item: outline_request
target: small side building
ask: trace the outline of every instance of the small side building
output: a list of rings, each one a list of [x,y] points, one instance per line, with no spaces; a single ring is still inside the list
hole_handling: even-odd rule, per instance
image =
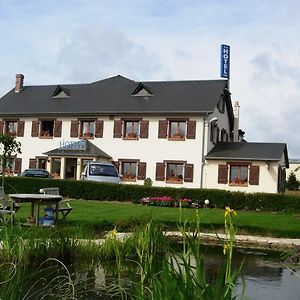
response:
[[[231,143],[219,143],[205,156],[204,177],[204,186],[207,188],[221,189],[225,190],[246,192],[250,193],[257,192],[264,192],[271,193],[284,192],[285,188],[286,168],[289,168],[289,163],[286,143],[261,143],[239,142],[233,142]]]

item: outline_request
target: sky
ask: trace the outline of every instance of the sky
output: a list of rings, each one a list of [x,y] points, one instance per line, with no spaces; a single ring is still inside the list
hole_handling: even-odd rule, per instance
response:
[[[300,110],[300,40],[299,36],[300,22],[300,0],[254,0],[250,1],[238,0],[94,0],[38,0],[14,1],[0,0],[0,98],[15,86],[15,74],[22,73],[25,77],[25,85],[65,84],[70,83],[89,83],[119,74],[137,81],[194,80],[220,79],[220,44],[230,45],[231,52],[230,69],[230,90],[232,94],[232,102],[240,101],[240,127],[245,133],[245,139],[250,142],[271,142],[288,143],[289,158],[300,158],[300,136],[299,132]]]

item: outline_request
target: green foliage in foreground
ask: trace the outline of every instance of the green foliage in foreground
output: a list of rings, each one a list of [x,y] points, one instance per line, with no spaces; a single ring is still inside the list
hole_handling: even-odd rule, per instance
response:
[[[55,186],[59,188],[61,194],[65,197],[80,199],[104,201],[113,201],[138,203],[140,199],[144,197],[169,196],[175,199],[188,198],[197,203],[203,204],[205,199],[209,199],[212,207],[224,209],[227,206],[237,210],[251,210],[276,212],[293,211],[300,212],[300,197],[295,195],[274,194],[260,193],[248,194],[240,192],[231,192],[222,190],[204,189],[171,188],[165,187],[156,187],[137,185],[100,183],[88,181],[75,181],[31,178],[17,177],[7,177],[5,180],[5,189],[6,193],[38,193],[40,188]]]
[[[108,269],[104,272],[110,278],[102,288],[100,295],[114,299],[135,299],[139,300],[150,299],[184,299],[215,300],[224,299],[229,300],[234,299],[234,293],[235,285],[240,269],[232,271],[231,264],[233,245],[235,234],[234,218],[235,212],[227,208],[225,214],[225,231],[228,235],[228,239],[224,244],[224,263],[215,279],[208,281],[205,273],[203,261],[200,251],[199,235],[200,223],[198,211],[196,211],[196,227],[192,235],[186,234],[192,230],[187,222],[178,222],[178,228],[182,235],[182,247],[181,251],[174,252],[163,233],[161,226],[152,220],[148,222],[133,234],[122,241],[117,238],[117,232],[115,228],[102,246],[94,245],[90,242],[81,242],[72,231],[72,238],[58,233],[57,229],[48,228],[48,236],[38,231],[33,231],[25,240],[20,229],[12,229],[1,226],[2,254],[0,261],[0,268],[5,271],[0,273],[0,299],[74,299],[83,298],[88,299],[86,285],[89,280],[79,281],[77,275],[70,272],[63,262],[66,259],[81,259],[87,255],[92,259],[94,266],[100,261],[110,259],[110,263],[115,265],[115,269]],[[183,221],[181,208],[179,214],[179,219]],[[124,280],[124,273],[126,273],[129,280]],[[57,272],[59,268],[64,272]],[[45,259],[45,250],[48,255]],[[35,273],[39,277],[34,277]]]

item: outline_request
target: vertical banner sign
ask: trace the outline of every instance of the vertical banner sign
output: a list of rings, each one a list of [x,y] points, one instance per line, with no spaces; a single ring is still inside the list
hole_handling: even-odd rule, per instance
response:
[[[221,77],[229,79],[230,69],[230,46],[222,44],[221,47],[221,70],[220,75]]]

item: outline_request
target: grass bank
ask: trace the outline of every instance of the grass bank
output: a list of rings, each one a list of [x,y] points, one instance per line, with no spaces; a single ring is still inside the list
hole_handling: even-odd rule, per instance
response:
[[[119,231],[125,231],[133,229],[141,224],[145,223],[151,218],[160,223],[168,230],[177,230],[177,225],[179,221],[179,208],[173,208],[149,206],[144,206],[130,203],[110,202],[105,202],[81,200],[70,200],[73,210],[68,217],[68,226],[73,227],[77,226],[86,229],[82,231],[96,236],[105,230],[111,230],[116,226]],[[238,211],[236,222],[239,234],[246,234],[266,236],[296,238],[300,238],[300,215],[296,213],[272,213],[248,211]],[[222,231],[224,228],[224,209],[199,209],[200,217],[201,231]],[[191,225],[191,229],[196,223],[196,209],[182,209],[181,221],[186,221]],[[21,208],[17,214],[17,219],[21,222],[25,222],[30,213],[30,206],[23,203]]]

